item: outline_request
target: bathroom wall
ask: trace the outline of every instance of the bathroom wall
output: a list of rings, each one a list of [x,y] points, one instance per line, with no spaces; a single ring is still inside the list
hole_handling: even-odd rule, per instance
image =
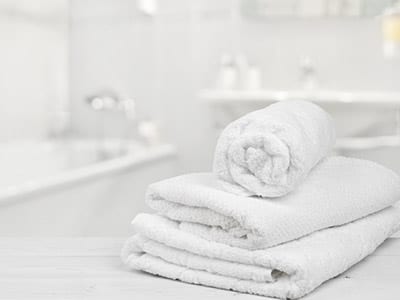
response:
[[[382,55],[379,20],[375,19],[279,19],[259,20],[237,17],[238,1],[185,0],[152,1],[158,5],[153,16],[145,15],[137,7],[141,1],[125,0],[71,0],[71,70],[70,79],[74,129],[84,135],[92,135],[99,131],[98,117],[84,102],[85,97],[111,87],[123,95],[133,97],[137,101],[139,118],[153,118],[158,120],[164,139],[177,145],[181,161],[182,171],[209,170],[215,139],[213,128],[213,110],[199,100],[198,93],[202,88],[209,88],[214,84],[221,53],[245,53],[251,62],[260,66],[264,76],[263,83],[266,88],[299,88],[299,60],[301,56],[309,56],[315,63],[319,82],[322,87],[353,90],[363,89],[374,90],[399,90],[400,61],[384,59]],[[116,115],[106,125],[109,134],[118,134],[120,116]],[[147,11],[153,13],[152,6]],[[357,117],[352,121],[357,124]]]
[[[158,120],[165,141],[174,143],[178,148],[181,165],[187,170],[208,169],[212,154],[213,140],[210,115],[207,106],[200,102],[196,95],[199,90],[211,83],[220,52],[230,48],[230,40],[226,34],[231,28],[225,11],[229,8],[228,1],[218,1],[218,5],[210,1],[167,1],[159,1],[159,14],[154,17],[145,16],[138,11],[136,1],[125,0],[77,1],[71,2],[72,14],[71,43],[71,92],[75,130],[85,135],[98,134],[99,129],[98,114],[90,110],[84,99],[89,95],[110,88],[123,95],[133,97],[137,102],[139,119],[152,118]],[[118,120],[104,124],[109,134],[118,134]],[[203,18],[197,16],[196,11],[207,9]]]
[[[67,11],[68,4],[67,0],[42,0],[34,2],[19,0],[1,0],[0,5],[0,86],[1,101],[0,116],[0,141],[8,141],[12,139],[29,138],[41,138],[47,136],[49,126],[56,121],[54,117],[61,107],[65,110],[68,102],[67,65]]]

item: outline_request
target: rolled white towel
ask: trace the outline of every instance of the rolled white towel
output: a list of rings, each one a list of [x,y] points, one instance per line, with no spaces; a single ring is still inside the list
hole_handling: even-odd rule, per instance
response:
[[[246,196],[278,197],[287,194],[297,186],[317,163],[330,152],[335,142],[335,131],[332,119],[326,112],[313,103],[304,101],[283,101],[271,105],[263,109],[252,112],[238,119],[227,126],[220,135],[216,148],[213,169],[227,191]]]

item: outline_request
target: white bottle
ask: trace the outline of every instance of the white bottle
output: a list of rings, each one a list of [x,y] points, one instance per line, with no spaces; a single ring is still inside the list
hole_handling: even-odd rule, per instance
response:
[[[239,76],[237,67],[234,60],[232,56],[228,54],[224,54],[221,58],[220,68],[217,79],[217,83],[216,85],[217,89],[227,90],[231,90],[237,88],[238,86]]]
[[[250,66],[247,71],[246,77],[244,83],[244,89],[249,90],[258,90],[262,88],[262,79],[261,72],[259,68],[255,66]]]
[[[144,120],[138,123],[138,132],[140,136],[149,146],[153,146],[161,144],[161,137],[160,130],[159,126],[156,121],[155,121],[148,119],[149,120]]]
[[[240,89],[246,89],[246,88],[248,77],[249,66],[248,61],[245,55],[241,54],[237,54],[239,55],[236,55],[235,62],[237,66],[239,81],[238,85]]]

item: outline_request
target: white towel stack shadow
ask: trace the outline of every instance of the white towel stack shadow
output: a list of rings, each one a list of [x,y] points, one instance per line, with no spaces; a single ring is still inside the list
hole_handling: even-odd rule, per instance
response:
[[[380,244],[400,227],[400,210],[395,204],[400,198],[400,177],[392,171],[373,162],[336,156],[327,156],[335,143],[335,132],[330,116],[316,105],[302,101],[285,101],[249,114],[231,123],[220,136],[215,154],[214,172],[183,175],[149,185],[145,200],[158,214],[141,214],[135,217],[133,224],[137,234],[127,241],[122,250],[122,259],[131,268],[186,282],[242,292],[285,299],[299,298],[310,292],[327,280],[343,272],[373,252]]]

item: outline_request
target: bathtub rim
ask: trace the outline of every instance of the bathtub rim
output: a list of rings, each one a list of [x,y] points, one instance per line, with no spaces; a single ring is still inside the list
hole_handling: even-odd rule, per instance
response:
[[[80,183],[124,171],[148,163],[175,157],[177,154],[176,148],[170,144],[160,144],[162,145],[149,146],[139,153],[128,153],[121,156],[79,167],[71,170],[63,171],[53,176],[48,176],[35,180],[27,181],[14,185],[0,189],[0,203],[6,203],[14,200],[21,199],[47,191],[72,185],[76,183]]]

